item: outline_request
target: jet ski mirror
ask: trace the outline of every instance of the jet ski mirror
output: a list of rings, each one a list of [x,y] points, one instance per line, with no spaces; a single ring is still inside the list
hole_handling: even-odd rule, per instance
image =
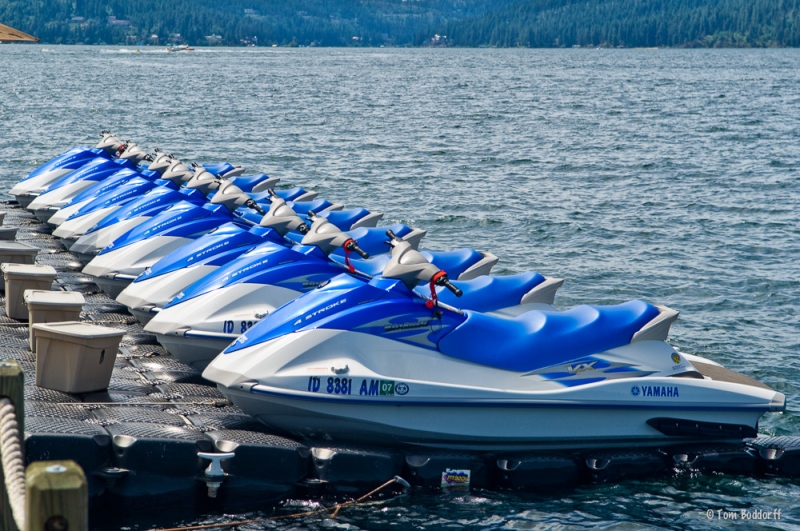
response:
[[[286,235],[289,231],[297,231],[305,235],[309,229],[308,225],[301,219],[291,207],[287,205],[285,200],[276,195],[272,189],[269,189],[271,205],[269,210],[264,216],[259,224],[262,227],[272,228],[282,235]]]
[[[392,248],[391,258],[384,268],[382,277],[400,280],[410,289],[414,289],[420,282],[429,282],[431,287],[431,298],[433,303],[437,302],[435,286],[443,286],[459,297],[464,293],[451,283],[445,272],[429,262],[420,252],[412,248],[411,244],[403,240],[390,230],[386,232],[390,239],[389,244]]]
[[[304,236],[300,245],[312,245],[318,247],[328,256],[337,249],[342,248],[345,250],[345,261],[352,273],[355,270],[349,262],[348,254],[353,251],[365,259],[370,256],[359,247],[357,242],[346,233],[344,232],[326,218],[316,215],[313,211],[309,211],[309,218],[312,222],[310,229]]]
[[[246,206],[254,210],[263,216],[267,213],[246,193],[232,182],[228,181],[222,181],[217,192],[210,201],[213,204],[217,204],[224,205],[228,210],[232,212],[241,206]]]

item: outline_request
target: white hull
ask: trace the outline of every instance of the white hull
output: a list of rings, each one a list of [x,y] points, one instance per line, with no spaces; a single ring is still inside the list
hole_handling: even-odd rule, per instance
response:
[[[148,216],[139,216],[139,217],[123,220],[103,229],[81,236],[69,249],[82,257],[97,255],[103,249],[119,237],[140,224],[151,218]]]
[[[115,298],[140,274],[147,268],[171,252],[192,240],[188,238],[165,236],[158,236],[133,243],[96,256],[84,267],[83,273],[94,277],[95,281],[110,297]]]
[[[155,334],[158,342],[176,358],[200,372],[204,370],[237,336],[235,334],[225,337],[222,333],[219,338],[207,336],[186,337],[178,334]]]
[[[656,445],[711,439],[690,430],[697,422],[726,427],[715,440],[742,440],[735,430],[754,431],[759,418],[767,411],[781,411],[785,396],[770,389],[705,378],[672,377],[690,370],[701,359],[679,355],[663,341],[646,340],[595,355],[613,363],[654,367],[660,364],[665,370],[638,377],[616,373],[593,373],[600,380],[571,386],[532,372],[524,374],[480,365],[440,354],[436,351],[357,332],[325,329],[315,329],[284,335],[261,344],[217,356],[203,374],[239,407],[271,427],[296,435],[333,440],[431,446],[480,450],[504,449],[508,450]],[[671,436],[647,423],[656,419],[668,419],[684,424],[689,430]],[[586,378],[594,370],[585,366],[575,378]],[[679,362],[672,361],[673,354],[681,358]]]
[[[79,237],[105,217],[117,210],[121,206],[116,205],[106,208],[97,210],[93,212],[68,221],[67,219],[90,201],[90,200],[78,204],[61,208],[48,220],[48,224],[55,225],[57,228],[53,233],[56,237],[77,239]]]
[[[237,406],[271,428],[299,437],[387,445],[407,445],[469,450],[535,450],[609,447],[654,446],[709,439],[667,437],[646,423],[653,417],[677,418],[711,423],[719,421],[719,412],[672,409],[650,409],[614,408],[556,405],[528,405],[480,403],[435,405],[430,403],[346,404],[336,400],[311,400],[272,393],[283,391],[263,387],[247,392],[219,386],[220,390]],[[738,412],[726,415],[726,422],[748,425],[755,425],[762,412]],[[731,442],[739,442],[739,438],[730,438]]]
[[[243,332],[247,330],[267,314],[298,296],[296,291],[269,285],[260,285],[243,283],[221,288],[171,307],[162,309],[149,322],[145,327],[145,331],[156,334],[158,341],[172,354],[183,362],[201,370],[220,352]]]
[[[9,191],[10,195],[14,196],[23,208],[27,208],[30,203],[38,197],[42,190],[63,176],[76,170],[59,168],[43,173],[32,178],[18,183]]]
[[[146,313],[147,317],[146,321],[139,320],[145,324],[151,319],[150,309],[163,307],[185,288],[218,268],[218,266],[208,266],[204,265],[184,268],[141,281],[132,283],[117,297],[117,301],[129,307],[137,317]]]
[[[85,189],[96,184],[96,181],[85,180],[68,184],[47,193],[40,195],[27,206],[28,210],[33,212],[43,223],[47,223],[48,221],[60,208]]]

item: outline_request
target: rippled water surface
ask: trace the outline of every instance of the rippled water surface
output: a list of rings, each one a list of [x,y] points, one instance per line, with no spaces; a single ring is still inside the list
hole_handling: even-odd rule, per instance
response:
[[[77,144],[95,143],[100,129],[112,129],[148,148],[159,147],[189,161],[227,160],[318,192],[325,198],[384,212],[386,220],[427,228],[426,247],[444,250],[470,246],[499,255],[498,272],[538,271],[568,279],[555,301],[562,307],[583,303],[616,303],[636,297],[681,310],[681,319],[672,327],[671,342],[685,352],[706,356],[761,380],[787,395],[788,412],[763,418],[762,433],[800,435],[800,173],[800,50],[589,50],[205,49],[179,54],[108,47],[0,46],[0,192],[43,162]],[[346,510],[336,521],[319,518],[247,525],[241,528],[443,529],[724,528],[732,523],[706,519],[706,509],[783,509],[780,522],[734,523],[738,527],[800,528],[800,481],[713,476],[663,479],[583,488],[549,496],[483,492],[460,495],[415,492],[382,505]]]

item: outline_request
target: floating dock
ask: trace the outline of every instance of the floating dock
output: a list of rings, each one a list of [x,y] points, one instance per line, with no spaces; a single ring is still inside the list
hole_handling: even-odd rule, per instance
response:
[[[80,320],[124,330],[108,390],[100,392],[69,394],[35,386],[36,356],[29,348],[28,324],[8,317],[0,303],[0,359],[15,359],[25,371],[25,461],[72,459],[78,463],[88,478],[91,513],[111,510],[118,519],[129,513],[168,508],[182,513],[266,509],[288,498],[332,496],[356,497],[398,474],[414,486],[436,488],[443,486],[544,491],[583,483],[616,481],[628,477],[651,477],[689,471],[800,477],[800,437],[761,437],[736,444],[716,443],[668,446],[656,449],[587,450],[572,452],[522,453],[469,453],[419,448],[389,449],[370,446],[339,445],[295,440],[275,434],[228,402],[214,386],[193,369],[170,356],[122,305],[104,295],[91,279],[81,273],[82,265],[34,216],[12,202],[0,203],[0,215],[5,211],[5,227],[16,228],[16,240],[40,249],[35,261],[58,271],[52,289],[82,293],[85,300]],[[224,476],[214,476],[207,454],[220,454]]]

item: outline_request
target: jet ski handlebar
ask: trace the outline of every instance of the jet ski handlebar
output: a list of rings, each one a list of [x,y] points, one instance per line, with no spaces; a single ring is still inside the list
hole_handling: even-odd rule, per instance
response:
[[[246,206],[256,211],[258,214],[263,216],[267,214],[267,212],[265,211],[258,205],[254,199],[250,198],[245,202],[245,206]]]
[[[369,259],[369,254],[359,247],[356,241],[352,238],[344,243],[343,248],[350,252],[354,252],[358,254],[364,259]]]
[[[453,285],[450,281],[447,275],[444,271],[439,271],[431,280],[435,285],[443,286],[449,290],[458,297],[461,297],[463,294],[462,290]]]

